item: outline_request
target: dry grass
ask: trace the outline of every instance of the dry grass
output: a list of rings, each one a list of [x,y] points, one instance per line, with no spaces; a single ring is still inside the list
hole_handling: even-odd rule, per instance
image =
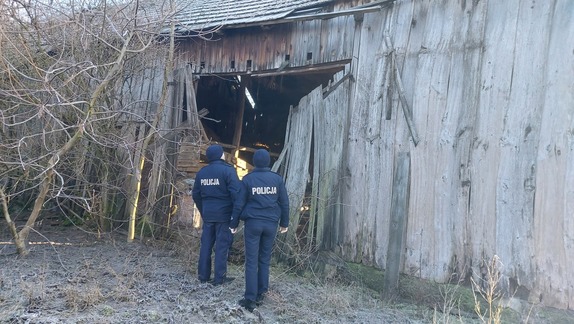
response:
[[[483,261],[482,268],[483,270],[478,280],[471,279],[472,283],[475,301],[475,313],[479,316],[483,323],[492,324],[500,324],[502,321],[502,316],[504,308],[501,302],[503,294],[501,290],[501,269],[503,265],[501,261],[497,255],[494,255],[491,260]]]
[[[80,287],[72,285],[65,286],[62,290],[65,300],[66,306],[74,312],[80,311],[84,311],[87,307],[92,307],[99,304],[105,300],[104,296],[98,284],[96,283],[92,283],[84,286]]]
[[[37,245],[29,256],[21,259],[10,253],[10,247],[0,247],[0,323],[181,323],[432,323],[472,322],[472,317],[452,316],[464,299],[460,288],[428,285],[417,282],[409,283],[405,277],[401,279],[403,289],[411,289],[403,296],[418,294],[420,299],[387,301],[380,298],[380,294],[367,283],[377,283],[381,278],[378,273],[353,273],[334,257],[301,256],[298,260],[308,260],[303,264],[274,264],[271,269],[271,286],[263,305],[253,313],[247,312],[236,303],[243,295],[244,286],[243,277],[244,268],[239,251],[236,261],[229,263],[229,273],[238,279],[220,288],[199,283],[196,278],[196,268],[199,234],[190,230],[174,233],[170,241],[140,242],[126,243],[123,236],[101,240],[85,235],[75,237],[66,231],[43,234],[50,239],[71,242],[75,244],[62,246]],[[312,263],[319,260],[328,262],[326,267],[318,267]],[[235,249],[241,251],[242,242],[236,238]],[[560,323],[555,321],[537,321],[536,323]]]

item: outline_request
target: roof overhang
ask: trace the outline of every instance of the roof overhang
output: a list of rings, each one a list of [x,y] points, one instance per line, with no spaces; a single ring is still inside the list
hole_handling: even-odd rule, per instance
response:
[[[233,29],[257,26],[265,26],[310,20],[329,19],[342,16],[357,15],[378,11],[393,4],[396,0],[382,0],[343,10],[333,11],[329,7],[333,0],[300,0],[288,1],[266,0],[245,0],[241,1],[215,0],[198,1],[187,4],[188,8],[175,14],[172,20],[175,25],[175,33],[180,36],[215,33],[220,32],[225,29]],[[170,28],[166,27],[161,33],[169,35]]]

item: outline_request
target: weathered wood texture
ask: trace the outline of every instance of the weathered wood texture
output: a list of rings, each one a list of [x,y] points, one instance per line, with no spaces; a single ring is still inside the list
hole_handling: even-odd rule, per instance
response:
[[[574,0],[523,1],[397,0],[392,8],[365,14],[363,18],[350,16],[231,30],[225,30],[219,41],[192,40],[180,44],[180,66],[193,62],[193,73],[243,73],[278,69],[289,54],[290,68],[351,60],[352,82],[348,81],[348,92],[339,101],[319,100],[315,92],[303,99],[289,123],[283,158],[287,172],[287,185],[297,201],[302,198],[308,177],[312,128],[319,131],[340,127],[345,138],[340,145],[330,141],[341,137],[338,133],[317,133],[313,155],[318,169],[313,175],[315,206],[335,200],[340,207],[316,217],[318,227],[323,221],[328,237],[318,237],[323,247],[333,248],[348,260],[385,268],[391,208],[393,166],[398,152],[411,152],[411,188],[402,272],[437,281],[480,276],[484,262],[497,255],[503,263],[503,284],[512,291],[518,286],[533,300],[560,308],[574,308],[574,127]],[[397,91],[395,65],[402,80],[406,104],[410,107],[420,143],[414,147]],[[338,160],[339,154],[342,162],[337,171],[341,185],[328,196],[321,196],[321,181]],[[342,116],[346,115],[342,124],[334,126],[327,124]],[[337,117],[327,118],[326,111],[335,112]],[[313,115],[316,106],[326,110]],[[344,0],[333,4],[344,6]],[[387,47],[385,37],[392,40]]]
[[[411,150],[411,191],[405,255],[402,271],[428,279],[446,281],[453,275],[466,278],[470,275],[480,276],[482,263],[497,254],[503,263],[504,283],[512,290],[518,285],[528,292],[531,300],[562,308],[574,308],[574,220],[574,2],[568,0],[530,1],[411,1],[403,0],[386,12],[366,14],[362,25],[357,68],[353,71],[356,81],[352,92],[346,161],[347,176],[342,195],[342,226],[340,243],[344,258],[385,268],[391,200],[392,164],[397,151]],[[395,90],[390,100],[386,78],[391,50],[395,50],[405,91],[421,141],[414,148]],[[381,102],[384,97],[392,103],[392,118],[386,121]],[[391,37],[395,49],[386,48],[383,40],[385,33]]]
[[[309,178],[309,165],[312,140],[313,110],[308,108],[316,105],[322,100],[321,89],[317,88],[307,96],[301,99],[299,106],[292,108],[289,115],[289,123],[287,127],[286,143],[284,149],[285,155],[281,160],[284,166],[285,171],[283,175],[290,202],[290,227],[293,229],[287,233],[287,241],[288,245],[292,245],[296,240],[297,225],[299,224],[300,212],[303,202]],[[278,167],[277,162],[272,169],[276,170]]]
[[[383,33],[385,27],[380,15],[367,15],[362,23],[361,32],[355,42],[359,44],[357,68],[353,72],[355,79],[350,106],[348,129],[347,148],[345,154],[345,184],[342,190],[342,224],[339,244],[343,257],[358,262],[384,267],[386,258],[392,188],[393,157],[395,146],[396,116],[397,106],[395,101],[392,120],[387,120],[383,102],[386,95],[382,93],[388,73],[392,68],[385,51]],[[404,131],[405,139],[408,134]]]
[[[140,173],[139,166],[139,161],[142,155],[143,141],[147,131],[147,127],[153,120],[158,110],[158,103],[161,96],[163,79],[162,68],[166,63],[162,57],[166,54],[162,52],[145,63],[140,63],[141,69],[138,74],[126,75],[118,85],[122,90],[118,100],[115,104],[121,107],[120,109],[130,113],[125,113],[120,117],[123,135],[126,139],[124,144],[133,143],[128,150],[117,150],[118,154],[125,154],[126,165],[125,174],[114,175],[125,179],[124,192],[135,192],[138,179],[136,175]],[[141,179],[146,190],[147,194],[140,193],[138,198],[137,216],[153,214],[152,207],[155,203],[156,197],[161,195],[156,179],[164,174],[159,175],[156,166],[163,165],[159,160],[165,160],[165,147],[159,150],[147,152],[146,157],[153,159],[153,163],[148,163],[144,172],[149,172],[149,178],[147,175]],[[129,219],[131,211],[136,201],[133,196],[123,215],[113,215],[117,219]],[[171,116],[173,110],[165,109],[162,121],[158,125],[158,129],[167,129],[166,122],[166,116]],[[150,164],[153,170],[149,171]]]
[[[347,113],[346,107],[349,100],[350,81],[347,67],[346,71],[340,72],[334,76],[332,85],[327,87],[325,91],[328,95],[320,104],[314,107],[314,127],[313,131],[314,139],[314,152],[313,157],[314,175],[313,199],[316,199],[316,229],[316,244],[324,248],[334,248],[338,239],[339,230],[332,230],[341,224],[340,213],[340,189],[344,180],[342,170],[344,155],[344,146],[346,135]]]
[[[388,298],[393,297],[398,295],[400,268],[401,261],[403,254],[403,238],[406,227],[410,186],[410,154],[406,152],[399,152],[396,159],[396,164],[393,175],[393,189],[391,207],[391,215],[389,231],[388,250],[384,280],[384,288],[383,295]]]
[[[208,40],[194,39],[188,42],[182,42],[179,46],[179,50],[182,54],[179,58],[179,65],[192,64],[194,73],[239,73],[272,70],[278,69],[288,56],[289,62],[289,67],[299,67],[311,64],[326,63],[351,59],[354,22],[354,16],[344,16],[333,19],[299,22],[292,24],[282,24],[264,28],[258,27],[252,27],[248,29],[226,30],[223,35],[215,36],[215,40]]]
[[[175,84],[178,87],[181,98],[178,102],[174,104],[174,111],[185,109],[187,115],[187,119],[184,123],[181,118],[175,120],[173,126],[178,127],[179,131],[175,133],[174,139],[171,141],[177,140],[179,148],[177,159],[177,170],[189,176],[195,175],[205,164],[200,161],[201,152],[205,152],[208,142],[207,136],[200,120],[200,115],[197,108],[196,97],[193,76],[190,65],[178,72],[182,75],[180,81]],[[184,107],[183,100],[184,94],[186,99],[186,107]]]
[[[341,224],[340,213],[340,190],[342,178],[342,170],[347,114],[348,96],[350,85],[349,75],[343,71],[335,75],[332,83],[324,89],[320,86],[315,89],[308,95],[301,99],[297,107],[291,109],[286,134],[286,141],[284,150],[272,169],[278,171],[280,164],[285,171],[284,176],[289,194],[291,207],[291,227],[296,228],[297,224],[306,229],[298,236],[305,239],[305,243],[326,248],[332,248],[338,240],[338,231],[331,230],[335,224]],[[308,207],[308,220],[300,222],[301,212],[301,207]],[[289,237],[291,245],[294,241],[296,231],[292,230]],[[310,161],[313,167],[310,175]],[[311,181],[311,189],[306,185]],[[311,156],[311,147],[313,151]]]

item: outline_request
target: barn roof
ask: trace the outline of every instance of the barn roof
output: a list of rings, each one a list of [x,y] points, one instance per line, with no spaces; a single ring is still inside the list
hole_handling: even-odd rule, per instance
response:
[[[203,31],[212,31],[220,28],[231,27],[235,25],[243,25],[256,24],[284,18],[290,15],[303,14],[313,14],[320,13],[322,8],[334,0],[181,0],[180,5],[184,6],[173,17],[177,23],[176,32],[181,33]]]

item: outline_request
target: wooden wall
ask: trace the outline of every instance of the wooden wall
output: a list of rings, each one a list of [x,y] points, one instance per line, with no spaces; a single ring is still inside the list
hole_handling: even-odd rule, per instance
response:
[[[366,15],[355,50],[359,53],[353,72],[356,81],[352,93],[345,165],[348,174],[342,197],[341,254],[347,259],[385,268],[390,212],[393,163],[399,152],[411,152],[410,205],[402,271],[428,279],[446,281],[454,274],[464,277],[468,274],[480,276],[484,262],[496,255],[500,258],[505,281],[511,289],[519,285],[525,296],[534,301],[561,308],[574,308],[574,126],[574,2],[569,0],[527,1],[421,1],[399,0],[392,9]],[[382,41],[385,34],[392,40],[407,99],[413,110],[414,122],[421,139],[417,147],[412,143],[396,91],[388,98],[388,87],[396,87],[387,78],[392,50]],[[385,96],[392,104],[392,119],[384,119]]]
[[[278,69],[289,54],[290,67],[298,67],[351,59],[354,22],[353,16],[345,16],[336,19],[305,21],[287,24],[224,30],[222,34],[213,35],[213,39],[205,40],[195,38],[187,42],[182,42],[178,48],[182,54],[179,58],[179,66],[190,63],[194,73],[240,73],[262,71]],[[248,60],[252,62],[248,68]],[[311,59],[307,59],[310,52]]]
[[[397,0],[393,7],[365,15],[362,21],[350,16],[266,27],[225,31],[219,41],[194,40],[181,46],[180,66],[193,62],[193,73],[247,72],[246,60],[252,60],[251,72],[277,69],[289,53],[292,67],[351,59],[352,80],[348,87],[348,104],[337,101],[338,109],[347,109],[346,132],[342,155],[340,196],[321,198],[341,202],[331,224],[327,214],[325,226],[332,231],[323,242],[349,260],[385,269],[395,157],[408,151],[411,159],[410,197],[402,272],[443,282],[453,278],[480,277],[486,261],[497,255],[502,263],[503,282],[512,291],[520,285],[520,297],[560,308],[574,308],[574,115],[574,0],[527,1],[471,0]],[[406,100],[412,109],[414,126],[420,138],[418,145],[414,146],[399,100],[394,69],[395,63],[403,83]],[[313,60],[307,61],[307,53],[313,53]],[[321,149],[327,152],[332,149],[325,144]],[[313,155],[322,156],[325,152],[315,151]]]

